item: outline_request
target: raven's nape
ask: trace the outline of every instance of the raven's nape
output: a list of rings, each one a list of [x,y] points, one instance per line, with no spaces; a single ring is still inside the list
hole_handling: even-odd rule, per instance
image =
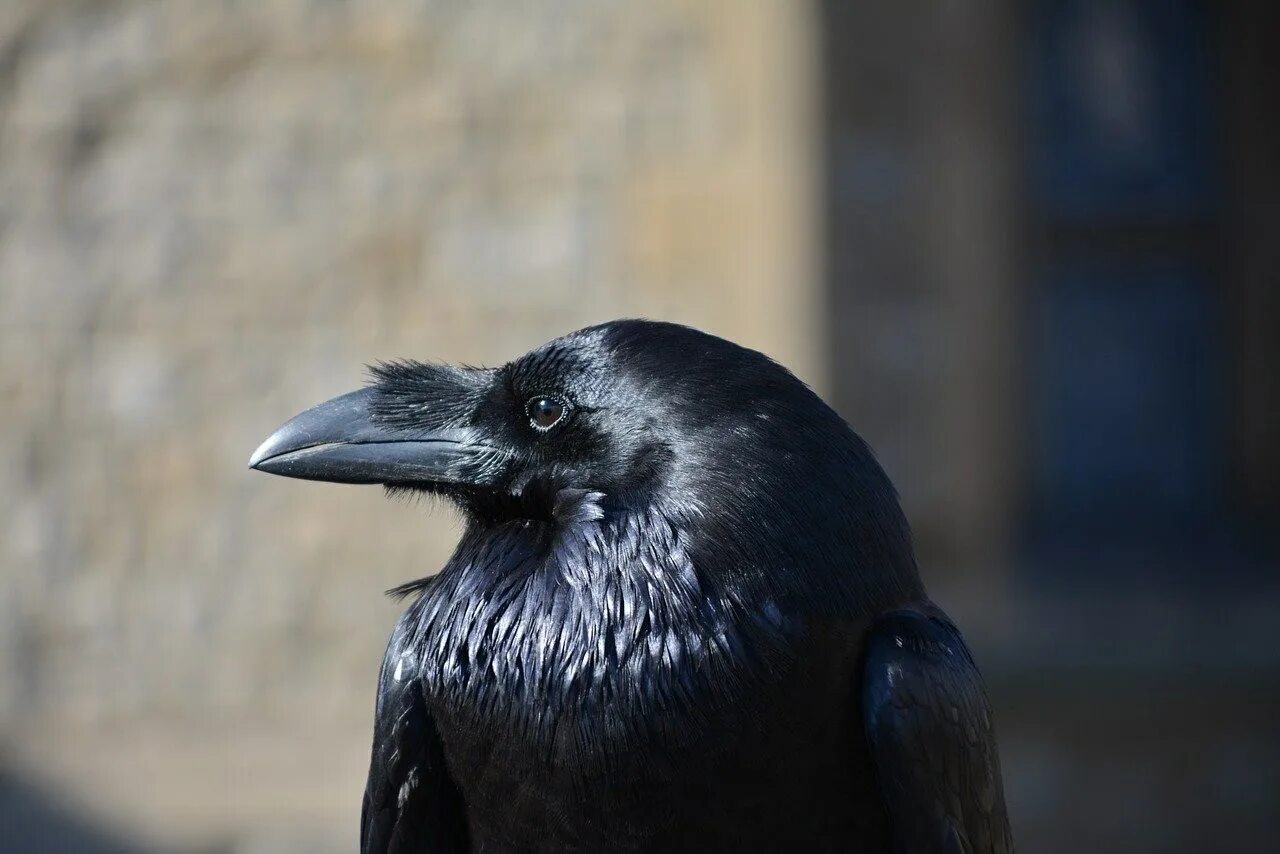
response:
[[[463,483],[465,464],[477,449],[464,430],[444,429],[427,433],[402,431],[383,426],[373,417],[372,402],[378,390],[367,388],[333,398],[295,416],[264,441],[249,459],[250,468],[291,478],[357,484]]]

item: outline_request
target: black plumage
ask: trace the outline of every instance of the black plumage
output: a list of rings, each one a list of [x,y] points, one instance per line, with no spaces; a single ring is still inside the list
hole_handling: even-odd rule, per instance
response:
[[[761,354],[686,327],[645,321],[620,321],[572,333],[496,370],[407,362],[378,365],[369,387],[302,413],[262,445],[250,464],[283,475],[430,491],[453,499],[468,520],[457,550],[440,573],[396,589],[412,601],[393,632],[379,679],[373,751],[360,832],[362,852],[477,850],[697,850],[1012,851],[989,707],[979,674],[956,628],[926,597],[895,491],[863,441],[805,385]]]

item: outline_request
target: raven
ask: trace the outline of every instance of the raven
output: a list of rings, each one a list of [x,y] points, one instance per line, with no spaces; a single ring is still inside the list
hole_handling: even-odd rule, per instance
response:
[[[377,364],[370,385],[307,410],[283,426],[252,455],[251,468],[291,477],[430,492],[456,502],[467,522],[456,551],[439,573],[393,590],[413,600],[393,630],[379,676],[372,755],[360,828],[362,852],[485,850],[800,850],[999,852],[1012,850],[989,704],[976,666],[954,624],[926,598],[896,491],[866,445],[831,408],[786,369],[755,351],[681,325],[624,319],[573,332],[495,370],[408,361]]]

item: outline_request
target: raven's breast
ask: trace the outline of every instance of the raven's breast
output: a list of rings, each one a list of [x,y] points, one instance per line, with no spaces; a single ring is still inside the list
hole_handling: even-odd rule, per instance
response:
[[[853,690],[860,625],[817,628],[770,601],[699,576],[676,528],[659,517],[631,517],[586,523],[544,540],[469,538],[421,600],[413,646],[424,693],[442,740],[448,769],[464,800],[472,842],[480,849],[775,848],[794,844],[805,847],[880,850],[886,816],[872,779]]]
[[[623,695],[573,708],[548,700],[542,706],[518,704],[528,715],[500,705],[488,707],[498,715],[487,718],[440,696],[435,710],[451,775],[461,790],[474,843],[483,850],[538,849],[756,850],[798,847],[804,850],[885,850],[887,820],[872,774],[848,677],[848,656],[831,649],[807,653],[761,673],[738,674],[731,680],[741,691],[711,694],[694,679],[689,687],[650,685],[684,701],[679,707]]]

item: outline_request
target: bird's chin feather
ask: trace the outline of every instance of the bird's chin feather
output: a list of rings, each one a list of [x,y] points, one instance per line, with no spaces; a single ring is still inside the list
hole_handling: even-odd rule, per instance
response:
[[[384,486],[388,497],[413,504],[445,502],[461,511],[468,520],[483,526],[495,526],[514,521],[523,521],[556,525],[566,525],[601,520],[605,514],[602,504],[606,496],[602,491],[580,488],[562,487],[534,482],[526,485],[518,494],[497,490],[465,487],[454,484],[416,483],[391,483]]]
[[[448,496],[444,495],[441,490],[434,488],[430,485],[406,483],[389,483],[384,485],[384,493],[388,498],[416,505],[426,503],[433,506],[439,500],[449,500]]]

